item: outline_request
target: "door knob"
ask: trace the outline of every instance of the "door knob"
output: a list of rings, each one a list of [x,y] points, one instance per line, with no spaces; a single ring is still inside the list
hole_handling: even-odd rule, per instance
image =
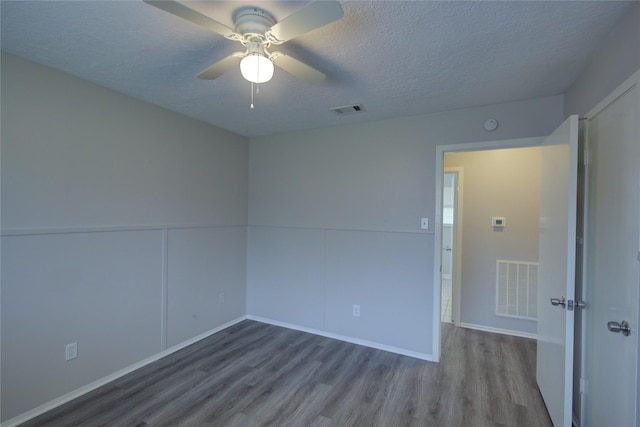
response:
[[[609,331],[616,333],[621,333],[625,336],[629,335],[631,330],[627,321],[623,320],[622,322],[610,321],[607,323],[607,327]]]
[[[552,297],[551,299],[550,297],[551,304],[554,306],[562,306],[562,308],[565,308],[566,304],[566,300],[565,297]]]

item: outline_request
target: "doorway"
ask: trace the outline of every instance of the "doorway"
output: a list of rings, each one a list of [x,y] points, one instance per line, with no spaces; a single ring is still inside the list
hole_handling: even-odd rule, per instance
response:
[[[447,298],[452,289],[452,316],[457,326],[512,335],[527,334],[529,338],[536,333],[536,302],[538,247],[538,208],[540,188],[540,147],[527,147],[491,150],[470,151],[446,154],[443,180],[442,265],[442,284],[443,310],[447,309]],[[454,210],[456,185],[451,188],[457,170],[464,171],[464,196],[457,199],[464,201],[464,207]],[[456,212],[465,219],[455,222],[453,216]],[[446,310],[441,317],[446,321],[452,318]],[[464,307],[462,313],[456,313],[456,305]],[[462,188],[463,180],[458,179],[458,187]]]
[[[454,240],[445,235],[446,226],[445,222],[456,222],[456,218],[444,218],[452,213],[457,215],[457,228],[461,231],[462,200],[460,184],[463,180],[461,175],[463,167],[465,176],[468,172],[464,166],[445,165],[445,153],[480,152],[513,148],[535,147],[540,144],[542,138],[524,138],[519,139],[439,146],[436,149],[436,215],[435,240],[436,246],[443,249],[434,252],[434,265],[441,266],[444,272],[444,278],[440,268],[434,269],[434,283],[438,284],[434,289],[434,310],[433,355],[435,360],[440,360],[441,340],[441,322],[446,309],[448,261],[449,251],[451,255],[451,298],[450,302],[451,312],[451,320],[458,326],[479,329],[494,332],[505,332],[498,327],[474,327],[475,325],[463,322],[461,298],[462,293],[456,282],[461,283],[463,274],[461,270],[462,264],[462,232],[456,233]],[[444,203],[445,197],[445,172],[451,172],[448,168],[459,168],[458,173],[458,204],[457,209],[450,210],[445,208]],[[491,289],[482,295],[485,307],[492,306],[496,303],[489,295],[494,295],[495,277],[489,285]],[[491,214],[483,223],[491,231]],[[535,335],[535,329],[531,334],[524,333],[518,335],[530,338]],[[480,197],[484,197],[493,191],[486,188]],[[501,234],[496,230],[493,237],[505,237],[506,233]],[[506,321],[527,322],[521,319],[508,319]],[[453,178],[447,178],[449,188]],[[491,312],[487,315],[495,318],[495,313]],[[450,208],[450,201],[447,201],[447,208]],[[452,235],[456,227],[451,227]],[[439,284],[444,279],[444,287]],[[500,212],[493,212],[494,215],[500,215]],[[471,209],[465,205],[466,210]],[[446,250],[451,246],[451,251]],[[493,263],[495,269],[495,259]]]

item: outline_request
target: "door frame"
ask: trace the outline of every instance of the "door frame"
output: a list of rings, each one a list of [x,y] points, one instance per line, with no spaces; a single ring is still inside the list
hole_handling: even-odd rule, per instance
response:
[[[432,357],[434,362],[439,362],[441,354],[441,262],[442,233],[440,225],[442,222],[442,193],[444,166],[444,154],[449,153],[502,149],[540,146],[545,137],[526,138],[497,140],[458,144],[436,145],[435,191],[435,224],[437,224],[434,234],[435,246],[439,250],[434,250],[433,287],[433,306]]]

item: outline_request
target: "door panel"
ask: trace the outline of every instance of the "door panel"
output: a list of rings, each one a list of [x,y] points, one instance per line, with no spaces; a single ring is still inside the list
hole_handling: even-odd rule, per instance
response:
[[[554,306],[549,302],[552,297],[573,301],[575,290],[575,259],[577,180],[578,130],[578,116],[571,116],[551,135],[542,143],[541,158],[540,220],[539,249],[538,333],[536,378],[542,395],[555,427],[571,426],[572,412],[573,347],[574,310],[565,309],[560,305]]]
[[[452,262],[453,240],[453,224],[443,224],[442,237],[442,273],[444,278],[451,280],[452,274]]]
[[[445,170],[443,177],[442,220],[442,237],[441,260],[441,297],[442,301],[441,310],[441,321],[449,323],[453,323],[454,317],[454,258],[456,229],[457,225],[456,221],[457,187],[458,172]]]
[[[445,172],[443,182],[443,205],[442,256],[442,273],[445,278],[451,279],[452,275],[453,259],[454,234],[455,202],[456,172]]]
[[[586,324],[585,367],[583,375],[586,381],[584,426],[635,426],[637,333],[638,329],[638,256],[640,233],[640,137],[639,88],[635,86],[588,121],[588,146],[590,162],[588,169],[588,186],[586,283],[588,308],[585,312]],[[629,336],[608,331],[606,322],[627,320],[631,328]]]

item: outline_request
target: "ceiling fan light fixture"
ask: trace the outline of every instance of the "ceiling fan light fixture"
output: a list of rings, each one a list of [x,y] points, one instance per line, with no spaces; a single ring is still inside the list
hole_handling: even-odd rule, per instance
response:
[[[243,77],[250,82],[257,83],[263,83],[268,82],[272,78],[274,71],[274,63],[266,57],[259,53],[252,53],[243,58],[240,63],[240,69]]]
[[[273,77],[274,64],[292,75],[308,83],[319,83],[325,80],[325,74],[306,64],[292,57],[279,52],[268,52],[266,48],[284,43],[289,40],[341,19],[344,12],[338,0],[313,0],[278,22],[268,11],[255,7],[241,7],[233,15],[234,29],[185,5],[182,0],[143,0],[148,4],[192,23],[211,30],[228,39],[239,43],[246,48],[246,52],[236,52],[217,62],[199,74],[198,78],[205,80],[214,80],[230,69],[235,67],[240,57],[241,75],[252,84],[267,82]]]

